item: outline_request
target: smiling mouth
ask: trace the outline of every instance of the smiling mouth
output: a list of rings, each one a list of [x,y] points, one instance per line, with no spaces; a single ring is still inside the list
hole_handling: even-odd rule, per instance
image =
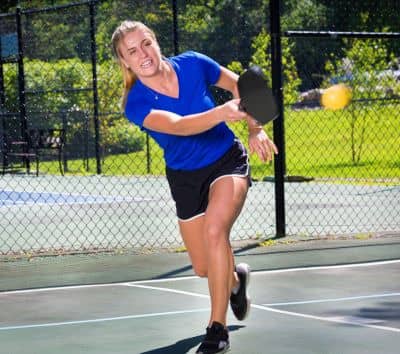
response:
[[[146,60],[141,64],[141,67],[145,69],[150,67],[152,64],[152,60],[150,59]]]

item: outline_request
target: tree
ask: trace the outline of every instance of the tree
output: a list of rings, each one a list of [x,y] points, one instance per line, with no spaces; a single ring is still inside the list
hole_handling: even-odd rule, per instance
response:
[[[0,4],[0,13],[7,13],[11,11],[15,11],[16,6],[18,1],[16,0],[2,0]]]
[[[390,68],[395,59],[394,55],[388,48],[388,44],[387,40],[381,39],[347,39],[343,41],[347,49],[343,58],[339,59],[328,60],[326,64],[326,69],[328,77],[324,84],[326,86],[331,85],[333,81],[344,81],[352,90],[353,102],[348,109],[349,115],[351,149],[352,161],[355,165],[360,163],[362,152],[365,142],[365,136],[368,125],[368,120],[374,116],[372,103],[377,100],[384,100],[400,93],[400,85],[397,81]]]
[[[173,54],[174,50],[173,45],[173,33],[172,8],[171,1],[161,0],[155,1],[143,1],[138,4],[132,1],[105,1],[99,4],[96,17],[97,27],[96,39],[98,50],[98,60],[101,61],[111,59],[111,37],[116,27],[124,20],[136,20],[144,23],[154,30],[157,36],[164,55],[168,56]]]
[[[290,104],[296,102],[298,97],[298,89],[301,83],[301,80],[297,74],[296,61],[291,51],[293,47],[289,43],[288,38],[283,38],[282,51],[282,60],[284,84],[284,91],[285,103]],[[261,67],[269,85],[272,86],[271,58],[270,54],[271,40],[271,36],[263,29],[258,35],[253,38],[251,45],[252,50],[253,50],[250,63],[252,65],[257,65]],[[228,68],[240,74],[244,70],[242,65],[239,61],[234,61],[229,64]]]
[[[215,1],[197,0],[184,3],[179,12],[180,44],[182,50],[192,49],[200,51],[211,56],[220,62],[221,64],[226,65],[233,60],[239,61],[245,65],[249,63],[251,56],[251,39],[259,33],[262,29],[267,27],[268,1],[262,0],[248,1],[250,0],[227,0]]]
[[[316,0],[305,0],[301,1],[293,0],[286,0],[283,8],[281,21],[282,32],[290,30],[314,30],[312,31],[327,30],[329,21],[327,7]],[[326,42],[313,38],[297,38],[293,39],[289,39],[289,43],[293,46],[292,51],[295,58],[298,72],[301,79],[301,90],[303,91],[314,88],[319,86],[321,78],[315,75],[315,73],[320,73],[324,66],[324,59],[320,54],[324,49]],[[335,45],[335,42],[331,42],[330,45]]]

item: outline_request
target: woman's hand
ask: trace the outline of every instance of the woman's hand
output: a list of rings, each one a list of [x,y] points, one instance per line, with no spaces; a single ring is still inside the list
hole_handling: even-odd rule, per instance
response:
[[[240,110],[239,107],[240,103],[240,99],[233,99],[229,101],[228,101],[222,105],[216,107],[218,114],[222,121],[229,122],[234,122],[242,120],[246,118],[247,116],[246,112]]]
[[[272,160],[274,154],[278,154],[278,150],[276,146],[273,141],[269,138],[261,126],[258,128],[254,128],[249,131],[249,136],[248,140],[250,153],[256,153],[260,159],[264,162]]]

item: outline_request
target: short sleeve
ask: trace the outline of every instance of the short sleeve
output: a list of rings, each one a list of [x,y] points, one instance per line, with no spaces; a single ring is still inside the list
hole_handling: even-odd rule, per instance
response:
[[[127,102],[125,109],[125,114],[129,121],[133,123],[142,129],[143,129],[143,122],[146,117],[150,112],[152,108],[149,102],[147,102],[141,95],[140,98],[135,98],[135,95],[129,94]]]
[[[208,84],[212,85],[216,84],[220,77],[221,71],[220,65],[214,60],[206,55],[197,52],[193,52],[204,74],[206,80]]]

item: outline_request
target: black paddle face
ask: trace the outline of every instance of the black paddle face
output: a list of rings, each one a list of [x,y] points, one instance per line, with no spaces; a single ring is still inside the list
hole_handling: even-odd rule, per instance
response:
[[[271,89],[268,86],[261,68],[257,66],[252,66],[239,77],[238,84],[239,95],[241,99],[240,108],[256,119],[259,123],[264,124],[277,118],[279,113],[276,102]]]

